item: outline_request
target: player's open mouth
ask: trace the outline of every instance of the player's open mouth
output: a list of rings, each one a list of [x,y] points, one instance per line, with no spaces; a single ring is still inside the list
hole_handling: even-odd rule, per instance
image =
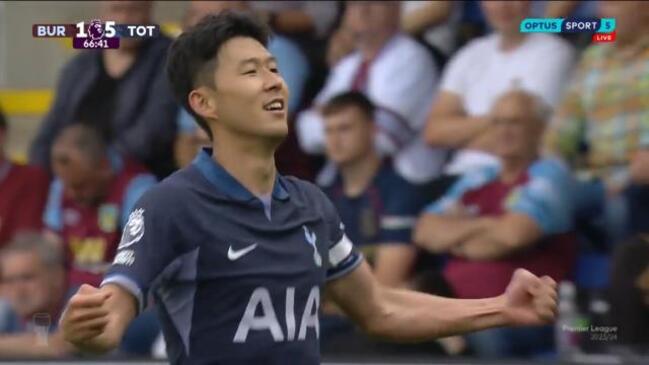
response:
[[[264,105],[264,110],[277,112],[278,111],[284,111],[284,108],[285,104],[283,99],[279,98],[275,98],[269,102]]]

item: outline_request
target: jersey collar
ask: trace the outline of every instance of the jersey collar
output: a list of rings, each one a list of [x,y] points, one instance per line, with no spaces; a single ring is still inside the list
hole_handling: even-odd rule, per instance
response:
[[[212,158],[212,148],[203,148],[194,159],[193,163],[212,185],[229,196],[238,200],[247,201],[258,198],[249,191],[242,185],[219,164]],[[274,199],[284,200],[288,199],[289,195],[284,186],[281,175],[277,172],[272,194]]]

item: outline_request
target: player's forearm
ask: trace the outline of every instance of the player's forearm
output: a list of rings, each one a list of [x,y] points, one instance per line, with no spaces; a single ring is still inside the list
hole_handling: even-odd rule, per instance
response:
[[[460,244],[470,237],[479,233],[483,228],[481,223],[478,219],[472,218],[452,217],[433,214],[425,214],[420,219],[417,225],[413,239],[418,246],[431,252],[436,253],[442,253],[446,252],[456,245]]]
[[[408,342],[414,342],[425,341],[494,327],[503,326],[508,324],[504,315],[505,301],[503,296],[483,299],[452,299],[399,289],[392,289],[384,288],[381,299],[384,303],[384,310],[380,317],[374,319],[375,325],[368,330],[372,335],[393,341]]]
[[[463,147],[487,129],[490,123],[489,118],[479,117],[472,117],[457,115],[458,116],[444,115],[438,115],[432,114],[426,127],[424,137],[426,142],[430,145],[439,147],[456,148]]]

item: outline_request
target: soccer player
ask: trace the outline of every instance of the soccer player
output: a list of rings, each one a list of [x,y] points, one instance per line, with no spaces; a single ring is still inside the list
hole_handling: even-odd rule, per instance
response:
[[[537,324],[553,320],[556,308],[556,284],[548,277],[539,278],[524,270],[517,271],[505,293],[493,298],[469,300],[450,299],[380,286],[363,260],[346,237],[336,211],[324,194],[312,184],[276,174],[273,153],[287,133],[287,89],[266,46],[267,29],[247,16],[230,12],[209,17],[180,36],[169,49],[168,74],[177,95],[212,137],[213,149],[201,150],[192,165],[181,170],[146,192],[132,212],[116,257],[100,288],[84,285],[69,302],[60,324],[65,338],[80,350],[104,352],[115,347],[129,322],[142,310],[150,293],[156,299],[172,364],[319,364],[319,301],[324,288],[350,318],[372,335],[399,341],[423,340],[497,326]]]

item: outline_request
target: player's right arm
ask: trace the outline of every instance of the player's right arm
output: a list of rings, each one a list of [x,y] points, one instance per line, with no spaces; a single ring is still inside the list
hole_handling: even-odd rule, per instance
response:
[[[61,320],[61,328],[67,341],[75,345],[78,350],[85,352],[104,353],[118,346],[128,325],[147,305],[146,300],[156,281],[174,280],[175,270],[166,270],[177,257],[182,253],[178,244],[179,234],[173,217],[179,213],[182,217],[183,210],[177,199],[183,199],[182,193],[160,183],[148,190],[135,205],[122,229],[123,233],[112,265],[106,274],[100,288],[84,285],[79,290],[69,301]],[[172,215],[168,207],[176,207]]]
[[[118,346],[127,327],[136,315],[137,309],[136,298],[130,293],[118,285],[108,284],[100,288],[95,288],[89,285],[84,284],[70,300],[60,320],[60,329],[65,340],[73,345],[79,352],[104,353],[114,349]]]

